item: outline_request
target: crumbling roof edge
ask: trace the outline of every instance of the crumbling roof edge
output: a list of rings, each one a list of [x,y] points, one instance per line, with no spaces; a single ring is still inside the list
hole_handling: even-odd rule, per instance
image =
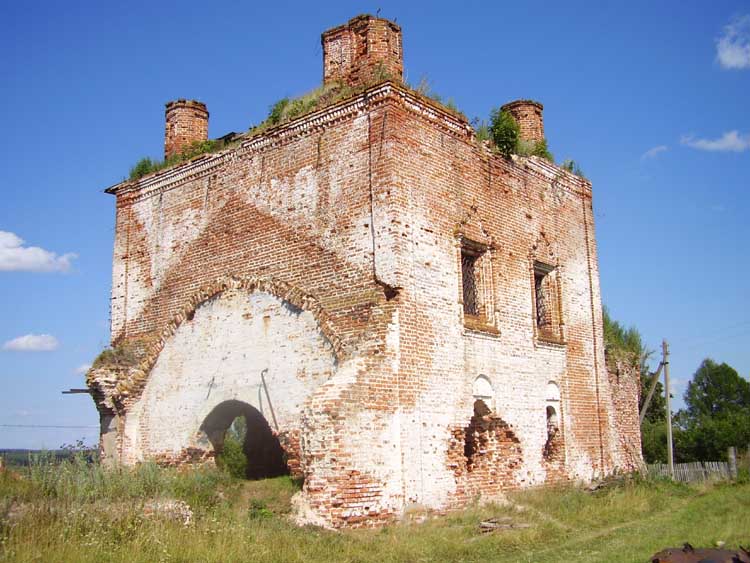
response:
[[[468,120],[455,114],[433,101],[394,81],[387,80],[369,88],[354,96],[273,127],[254,135],[249,132],[239,136],[240,144],[215,153],[205,153],[190,160],[156,172],[135,180],[124,180],[105,189],[105,193],[116,195],[133,191],[144,190],[184,179],[185,177],[200,173],[221,163],[228,154],[245,151],[255,146],[268,144],[271,140],[299,130],[303,130],[320,125],[330,117],[332,121],[358,105],[367,104],[374,99],[382,99],[396,92],[413,106],[419,106],[433,117],[439,117],[456,132],[473,132]]]

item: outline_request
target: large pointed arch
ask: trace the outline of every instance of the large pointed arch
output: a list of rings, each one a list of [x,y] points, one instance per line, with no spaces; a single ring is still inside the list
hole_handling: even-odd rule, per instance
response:
[[[182,323],[190,319],[202,304],[228,290],[245,290],[249,293],[258,292],[267,293],[301,310],[310,312],[319,326],[321,332],[330,344],[337,361],[341,361],[347,354],[342,338],[336,332],[326,312],[315,297],[288,283],[272,277],[260,276],[232,276],[218,279],[214,282],[203,287],[191,296],[159,333],[156,339],[147,345],[142,359],[134,369],[129,370],[128,375],[120,380],[117,385],[114,400],[120,402],[137,400],[143,391],[151,371],[166,343],[175,333]]]

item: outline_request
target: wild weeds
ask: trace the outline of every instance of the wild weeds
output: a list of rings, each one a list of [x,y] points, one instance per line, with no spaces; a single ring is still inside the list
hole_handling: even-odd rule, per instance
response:
[[[57,463],[51,454],[37,454],[30,458],[29,466],[21,470],[19,479],[13,480],[7,475],[0,473],[0,492],[6,497],[26,502],[42,499],[66,506],[84,505],[95,502],[122,502],[130,500],[163,497],[176,498],[201,507],[211,506],[217,502],[216,491],[222,488],[231,488],[235,482],[225,473],[213,468],[194,468],[184,472],[174,469],[162,468],[151,462],[129,467],[107,468],[84,452],[78,452],[69,459]]]
[[[41,459],[22,473],[0,472],[0,560],[77,562],[228,561],[309,562],[324,561],[362,562],[375,561],[556,561],[640,561],[664,547],[687,541],[699,547],[722,539],[729,547],[745,541],[750,524],[750,485],[732,484],[696,487],[640,478],[624,479],[594,492],[572,486],[522,491],[510,494],[505,505],[477,505],[442,517],[426,512],[421,520],[398,522],[377,531],[361,530],[338,533],[311,527],[298,528],[286,519],[291,497],[298,489],[289,477],[253,482],[233,480],[215,469],[173,470],[146,464],[130,469],[105,469],[81,456],[67,463],[46,463]],[[142,509],[151,498],[182,500],[190,505],[196,515],[186,524],[183,518],[151,517]],[[498,517],[524,526],[488,534],[479,532],[479,521]]]
[[[232,146],[233,142],[227,143],[219,138],[214,140],[196,141],[187,146],[179,153],[162,160],[153,160],[149,157],[145,157],[138,161],[131,169],[129,175],[129,180],[137,180],[144,176],[176,165],[193,159],[204,154],[218,152]]]

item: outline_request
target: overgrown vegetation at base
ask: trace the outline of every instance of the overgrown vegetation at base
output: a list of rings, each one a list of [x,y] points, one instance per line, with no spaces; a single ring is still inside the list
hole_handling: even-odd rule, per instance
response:
[[[382,529],[335,532],[310,527],[298,528],[288,520],[291,496],[300,490],[288,476],[253,482],[234,480],[217,469],[172,470],[146,464],[136,468],[105,471],[97,465],[77,461],[55,464],[40,461],[38,465],[20,473],[0,472],[0,560],[74,562],[148,562],[163,561],[366,562],[429,561],[452,562],[641,562],[661,548],[689,542],[696,546],[709,546],[720,540],[733,547],[750,541],[750,484],[719,484],[694,487],[630,477],[592,493],[577,487],[525,491],[509,494],[509,504],[473,507],[441,517],[413,511],[401,522]],[[481,534],[478,523],[489,518],[502,518],[518,527]]]
[[[223,444],[223,450],[216,457],[217,466],[236,478],[243,479],[246,477],[247,467],[247,457],[244,450],[244,445],[247,432],[245,417],[237,417],[226,432]]]

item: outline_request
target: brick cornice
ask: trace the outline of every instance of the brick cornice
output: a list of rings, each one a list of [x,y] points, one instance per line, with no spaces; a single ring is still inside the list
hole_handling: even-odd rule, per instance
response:
[[[134,181],[125,181],[107,188],[104,192],[124,197],[130,203],[173,188],[207,174],[234,160],[288,144],[296,139],[313,133],[381,106],[389,101],[398,103],[414,114],[432,123],[448,134],[468,140],[473,134],[472,128],[465,120],[405,87],[389,81],[369,89],[358,95],[268,130],[260,134],[247,137],[237,146],[215,153],[205,154],[186,162]]]

